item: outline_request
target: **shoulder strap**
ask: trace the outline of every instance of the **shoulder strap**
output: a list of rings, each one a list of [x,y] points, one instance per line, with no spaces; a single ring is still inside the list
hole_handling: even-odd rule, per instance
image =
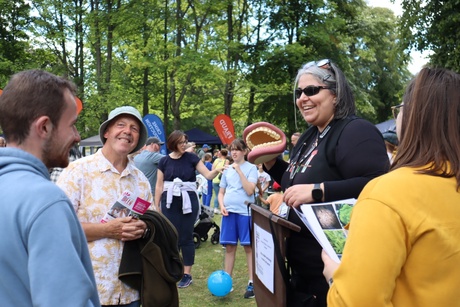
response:
[[[306,142],[316,131],[314,126],[311,126],[301,135],[296,145],[292,150],[292,154],[290,155],[291,159],[293,157],[295,157],[296,153],[302,148],[302,144]]]
[[[354,115],[336,121],[332,127],[332,131],[330,131],[326,146],[326,158],[330,166],[335,169],[337,168],[336,160],[335,157],[338,140],[339,140],[344,128],[352,121],[359,118]]]

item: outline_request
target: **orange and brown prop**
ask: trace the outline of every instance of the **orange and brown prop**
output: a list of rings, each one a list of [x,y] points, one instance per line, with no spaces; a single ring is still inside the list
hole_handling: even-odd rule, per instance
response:
[[[255,164],[263,163],[271,160],[283,153],[286,147],[286,136],[278,127],[266,122],[257,122],[245,128],[243,134],[243,138],[248,146],[251,150],[248,156],[248,161]]]

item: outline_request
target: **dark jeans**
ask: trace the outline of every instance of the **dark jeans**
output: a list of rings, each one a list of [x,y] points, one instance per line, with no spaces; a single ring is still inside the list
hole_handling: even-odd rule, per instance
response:
[[[179,243],[179,248],[182,252],[183,260],[185,266],[190,266],[194,264],[195,252],[195,246],[193,238],[194,226],[198,216],[199,201],[195,192],[188,192],[189,194],[192,206],[192,213],[187,214],[183,214],[182,207],[182,196],[173,196],[173,199],[170,208],[166,208],[166,192],[163,192],[161,200],[161,211],[171,222],[175,226],[178,233]]]

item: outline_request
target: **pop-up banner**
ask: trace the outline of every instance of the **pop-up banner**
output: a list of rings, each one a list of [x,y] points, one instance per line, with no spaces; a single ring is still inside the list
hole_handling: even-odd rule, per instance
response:
[[[219,114],[214,120],[214,127],[220,139],[224,145],[229,145],[235,138],[234,128],[233,123],[231,119],[228,115],[223,114]]]
[[[81,100],[76,96],[75,95],[75,99],[77,107],[77,115],[81,113],[79,112],[81,112],[83,108],[83,104]]]
[[[149,114],[143,117],[143,121],[147,128],[148,132],[148,137],[157,137],[161,141],[165,143],[166,143],[166,138],[162,121],[157,115],[153,114]],[[161,145],[160,153],[166,155],[167,153],[166,144],[162,144],[164,145]]]

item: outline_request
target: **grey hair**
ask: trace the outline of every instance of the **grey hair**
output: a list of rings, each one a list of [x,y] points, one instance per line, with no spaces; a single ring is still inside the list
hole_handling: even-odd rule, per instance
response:
[[[298,85],[299,80],[302,75],[310,75],[319,82],[330,88],[329,90],[336,96],[336,102],[334,116],[335,119],[341,119],[356,113],[356,109],[354,97],[350,86],[343,73],[334,63],[330,62],[329,64],[330,68],[322,68],[315,65],[303,65],[298,71],[294,84],[294,92]],[[294,105],[296,100],[295,93],[294,94]]]

